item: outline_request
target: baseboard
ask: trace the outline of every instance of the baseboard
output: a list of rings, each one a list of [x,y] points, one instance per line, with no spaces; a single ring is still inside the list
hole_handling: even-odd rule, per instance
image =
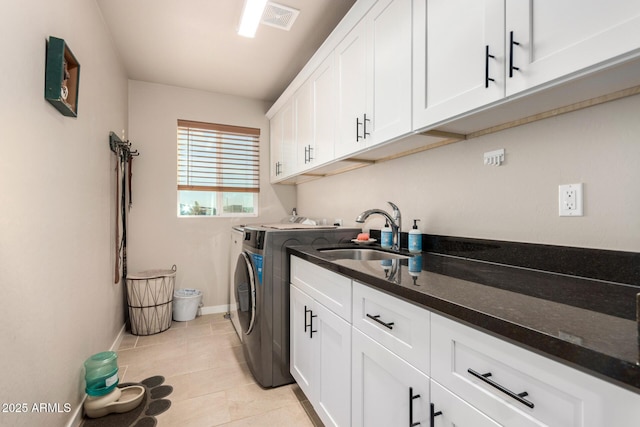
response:
[[[126,324],[123,324],[115,340],[110,349],[110,351],[115,351],[119,348],[124,336],[126,332]]]
[[[221,313],[225,313],[229,311],[229,307],[228,303],[223,305],[213,306],[200,307],[200,315],[216,314]]]
[[[86,393],[82,400],[76,409],[73,413],[69,421],[66,425],[66,427],[79,427],[82,422],[82,415],[84,403],[87,397]],[[126,324],[123,325],[110,348],[110,351],[115,351],[119,348],[124,336],[126,332]]]

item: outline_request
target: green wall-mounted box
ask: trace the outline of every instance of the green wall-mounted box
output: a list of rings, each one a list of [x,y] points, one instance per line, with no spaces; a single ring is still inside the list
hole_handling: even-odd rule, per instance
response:
[[[47,45],[45,79],[45,99],[53,105],[65,116],[77,117],[80,65],[64,40],[51,36]]]

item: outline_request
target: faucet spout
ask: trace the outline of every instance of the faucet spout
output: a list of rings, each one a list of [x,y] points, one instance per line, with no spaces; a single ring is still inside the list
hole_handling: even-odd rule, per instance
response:
[[[359,223],[364,223],[366,219],[370,216],[375,214],[383,216],[390,223],[392,230],[393,239],[392,250],[397,251],[401,250],[400,249],[401,215],[399,208],[392,201],[387,203],[392,207],[393,211],[393,216],[383,210],[374,208],[375,209],[370,209],[363,212],[357,217],[355,221]]]

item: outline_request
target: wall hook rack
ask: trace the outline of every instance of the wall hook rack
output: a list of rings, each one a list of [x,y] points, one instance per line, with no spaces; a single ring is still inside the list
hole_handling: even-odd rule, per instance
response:
[[[123,141],[119,138],[115,132],[110,132],[109,137],[109,142],[111,151],[119,157],[121,161],[127,162],[133,157],[137,157],[140,153],[136,150],[131,150],[131,143],[127,140],[128,141]]]

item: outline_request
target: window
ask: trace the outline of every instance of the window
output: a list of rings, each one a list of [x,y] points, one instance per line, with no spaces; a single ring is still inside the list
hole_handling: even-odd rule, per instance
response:
[[[258,212],[259,176],[259,129],[217,124],[178,120],[177,137],[177,170],[178,216],[256,216]]]

